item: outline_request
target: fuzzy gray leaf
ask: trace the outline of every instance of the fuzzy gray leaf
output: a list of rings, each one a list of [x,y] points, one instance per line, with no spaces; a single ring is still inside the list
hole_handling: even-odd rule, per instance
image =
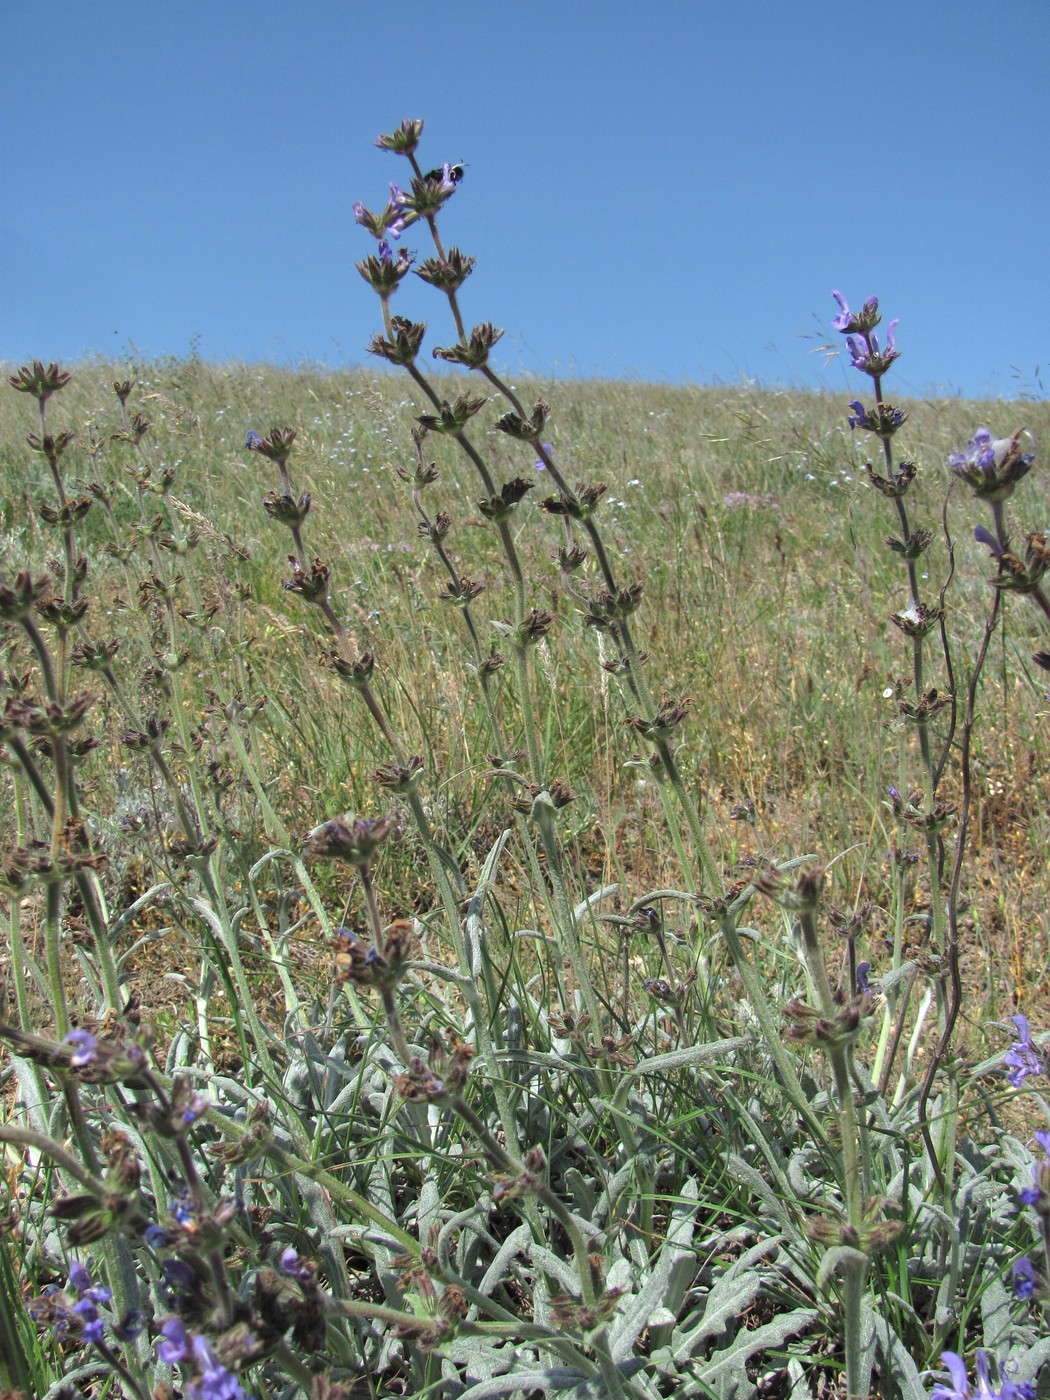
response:
[[[699,1189],[695,1178],[686,1181],[674,1207],[670,1224],[654,1268],[637,1293],[622,1301],[613,1321],[610,1332],[610,1347],[614,1360],[621,1361],[631,1352],[640,1334],[650,1322],[659,1307],[673,1307],[668,1293],[674,1266],[679,1259],[692,1253],[690,1249],[695,1223],[694,1216],[699,1197]]]
[[[752,1357],[765,1350],[783,1347],[787,1341],[805,1331],[819,1318],[817,1309],[801,1308],[777,1317],[768,1323],[754,1330],[743,1329],[728,1347],[714,1354],[696,1374],[697,1378],[711,1388],[720,1400],[747,1400],[756,1394],[756,1388],[747,1376],[746,1364]]]

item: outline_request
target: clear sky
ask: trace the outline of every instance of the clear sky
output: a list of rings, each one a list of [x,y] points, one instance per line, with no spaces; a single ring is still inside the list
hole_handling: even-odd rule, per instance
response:
[[[5,0],[0,18],[0,359],[184,355],[195,345],[204,359],[363,364],[379,305],[353,265],[375,247],[352,217],[354,199],[377,208],[408,165],[372,145],[406,115],[425,118],[423,162],[467,161],[466,177],[444,213],[445,236],[479,258],[462,298],[466,318],[505,327],[500,363],[517,373],[859,388],[844,356],[827,362],[833,286],[856,305],[875,292],[887,317],[900,317],[895,392],[1005,395],[1050,386],[1050,83],[1050,6],[1046,0],[892,0],[869,6],[835,0],[402,0],[384,5],[332,0]],[[430,346],[453,339],[437,294],[410,277],[394,303],[400,313],[431,323]],[[423,228],[405,239],[424,252]]]

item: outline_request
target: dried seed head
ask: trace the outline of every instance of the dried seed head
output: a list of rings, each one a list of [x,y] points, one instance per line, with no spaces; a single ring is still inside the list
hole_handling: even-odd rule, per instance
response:
[[[60,390],[68,384],[72,376],[67,372],[62,371],[53,361],[46,368],[41,361],[34,360],[28,365],[21,366],[16,373],[8,377],[8,383],[17,391],[27,393],[35,397],[42,406],[52,394]]]
[[[394,828],[393,818],[383,817],[369,819],[345,815],[325,822],[309,832],[302,849],[305,857],[342,860],[355,865],[364,865],[370,862],[376,849]]]

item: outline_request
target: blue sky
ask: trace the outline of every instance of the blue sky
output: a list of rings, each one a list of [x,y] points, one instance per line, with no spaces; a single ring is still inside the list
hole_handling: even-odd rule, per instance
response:
[[[363,364],[379,306],[353,265],[375,245],[352,219],[355,198],[377,208],[407,164],[374,148],[375,136],[410,115],[426,119],[422,161],[466,160],[466,177],[444,213],[444,236],[479,258],[462,298],[467,319],[503,325],[502,364],[518,373],[859,388],[844,356],[827,362],[833,286],[856,304],[876,292],[887,317],[900,317],[895,393],[1042,394],[1050,351],[1048,150],[1050,146],[1050,9],[1045,0],[887,0],[873,8],[836,0],[658,0],[402,0],[384,7],[347,0],[54,0],[4,5],[0,26],[0,286],[0,359],[183,355],[195,344],[205,359]],[[428,345],[453,339],[437,295],[411,277],[395,309],[431,324]],[[405,240],[424,252],[422,229]]]

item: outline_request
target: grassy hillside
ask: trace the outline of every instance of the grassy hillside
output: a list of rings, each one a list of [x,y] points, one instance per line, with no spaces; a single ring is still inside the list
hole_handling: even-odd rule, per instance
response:
[[[319,1367],[371,1394],[515,1395],[510,1347],[524,1348],[522,1394],[601,1376],[604,1395],[745,1394],[787,1394],[803,1370],[813,1394],[858,1364],[854,1326],[870,1328],[879,1394],[921,1395],[917,1369],[994,1331],[976,1320],[1022,1237],[1011,1195],[1030,1158],[1000,1122],[1023,1129],[1029,1110],[1006,1088],[1001,1057],[1018,1007],[1038,1023],[1048,992],[1046,675],[1031,655],[1048,650],[1046,617],[1016,590],[989,625],[997,563],[972,532],[991,516],[945,465],[980,425],[1048,440],[1047,403],[908,402],[902,454],[918,466],[907,517],[933,537],[914,562],[923,599],[946,610],[926,641],[922,686],[954,700],[914,723],[916,651],[898,620],[911,602],[894,502],[868,481],[876,439],[850,429],[840,400],[796,392],[581,382],[512,385],[520,405],[550,402],[540,448],[495,427],[508,405],[494,394],[456,438],[412,430],[435,403],[395,376],[188,362],[80,365],[38,414],[33,391],[0,397],[5,844],[9,1082],[38,1138],[6,1124],[18,1225],[4,1259],[13,1330],[6,1383],[41,1394],[69,1365],[84,1325],[38,1334],[23,1298],[61,1280],[69,1247],[94,1245],[118,1304],[164,1284],[166,1261],[191,1258],[200,1309],[168,1303],[263,1394],[302,1395]],[[60,1233],[47,1208],[73,1177],[29,1200],[25,1178],[72,1140],[96,1183],[120,1154],[98,1124],[132,1133],[142,1178],[101,1228]],[[256,1269],[282,1247],[319,1261],[275,1322]],[[1050,519],[1046,477],[1038,463],[1008,503],[1012,547]],[[146,1396],[162,1305],[154,1301],[153,1341],[125,1341],[117,1385]],[[885,1237],[858,1273],[853,1256],[862,1177]],[[978,1174],[990,1212],[940,1235]],[[231,1351],[235,1293],[267,1354]],[[180,1192],[216,1247],[199,1250],[169,1197]],[[323,1314],[321,1354],[284,1334]],[[452,405],[480,381],[439,376],[435,396]],[[273,1135],[242,1145],[256,1109]],[[846,1034],[825,1034],[829,1018],[856,1014]],[[1012,1336],[1033,1341],[1021,1308]]]

